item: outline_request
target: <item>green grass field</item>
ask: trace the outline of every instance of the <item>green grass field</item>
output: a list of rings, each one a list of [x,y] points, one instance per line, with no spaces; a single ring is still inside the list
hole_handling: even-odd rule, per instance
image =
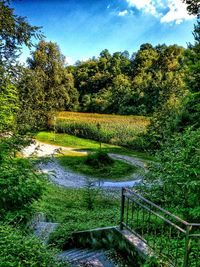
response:
[[[100,147],[99,142],[93,140],[81,138],[72,135],[61,133],[56,133],[55,136],[53,132],[43,132],[45,131],[35,134],[34,138],[39,141],[50,144],[67,147],[70,147],[78,151],[80,150],[84,150],[92,152],[96,152],[99,148]],[[103,143],[102,144],[102,151],[108,153],[115,153],[125,155],[133,156],[146,160],[153,160],[153,157],[145,153],[140,152],[136,151],[126,148],[114,145]]]

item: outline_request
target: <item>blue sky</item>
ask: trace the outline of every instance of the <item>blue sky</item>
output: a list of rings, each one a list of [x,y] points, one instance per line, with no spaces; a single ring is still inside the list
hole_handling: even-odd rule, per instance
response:
[[[12,4],[18,15],[27,16],[29,22],[34,25],[43,27],[42,29],[47,41],[52,41],[57,43],[60,47],[62,52],[66,57],[66,62],[73,63],[77,60],[85,60],[94,56],[98,56],[101,51],[106,48],[112,53],[118,51],[128,50],[130,54],[137,51],[141,44],[149,42],[154,45],[166,43],[167,45],[175,43],[186,47],[188,42],[193,42],[192,30],[195,22],[195,18],[187,14],[186,7],[181,0],[78,0],[15,0]],[[30,53],[28,49],[24,48],[20,61],[25,62]]]

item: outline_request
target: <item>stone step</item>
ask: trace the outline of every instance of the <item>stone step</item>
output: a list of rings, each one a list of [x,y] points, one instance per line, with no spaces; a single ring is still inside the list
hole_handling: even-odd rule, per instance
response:
[[[115,267],[114,263],[109,260],[107,256],[108,252],[109,251],[102,250],[82,249],[75,248],[65,251],[64,251],[58,255],[59,260],[63,260],[61,261],[64,262],[71,264],[72,267],[84,266],[91,267],[93,266],[98,267]]]
[[[47,244],[50,234],[57,228],[59,224],[58,223],[44,222],[38,222],[35,226],[34,234],[39,238],[40,238],[43,243],[46,244]]]

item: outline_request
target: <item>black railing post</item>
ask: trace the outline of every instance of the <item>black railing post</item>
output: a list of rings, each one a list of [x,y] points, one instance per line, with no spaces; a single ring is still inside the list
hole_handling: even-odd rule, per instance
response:
[[[120,225],[120,230],[123,230],[123,222],[124,216],[125,202],[125,195],[124,194],[125,188],[122,188],[121,195],[121,210]]]

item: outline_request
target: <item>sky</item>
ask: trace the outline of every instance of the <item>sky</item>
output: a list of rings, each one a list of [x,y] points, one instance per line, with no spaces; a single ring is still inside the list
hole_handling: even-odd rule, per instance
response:
[[[73,64],[78,60],[86,60],[94,56],[98,57],[100,53],[103,49],[107,49],[112,53],[119,51],[129,51],[130,55],[138,50],[141,44],[148,43],[155,45],[164,43],[168,45],[173,44],[177,44],[186,47],[189,42],[193,43],[193,37],[192,33],[195,22],[195,17],[187,14],[186,5],[180,0],[78,0],[14,0],[11,5],[14,7],[16,15],[26,16],[29,23],[35,26],[42,26],[42,31],[45,36],[46,41],[56,42],[59,46],[63,55],[66,57],[66,63]],[[23,64],[31,53],[27,48],[23,48],[20,60]]]

